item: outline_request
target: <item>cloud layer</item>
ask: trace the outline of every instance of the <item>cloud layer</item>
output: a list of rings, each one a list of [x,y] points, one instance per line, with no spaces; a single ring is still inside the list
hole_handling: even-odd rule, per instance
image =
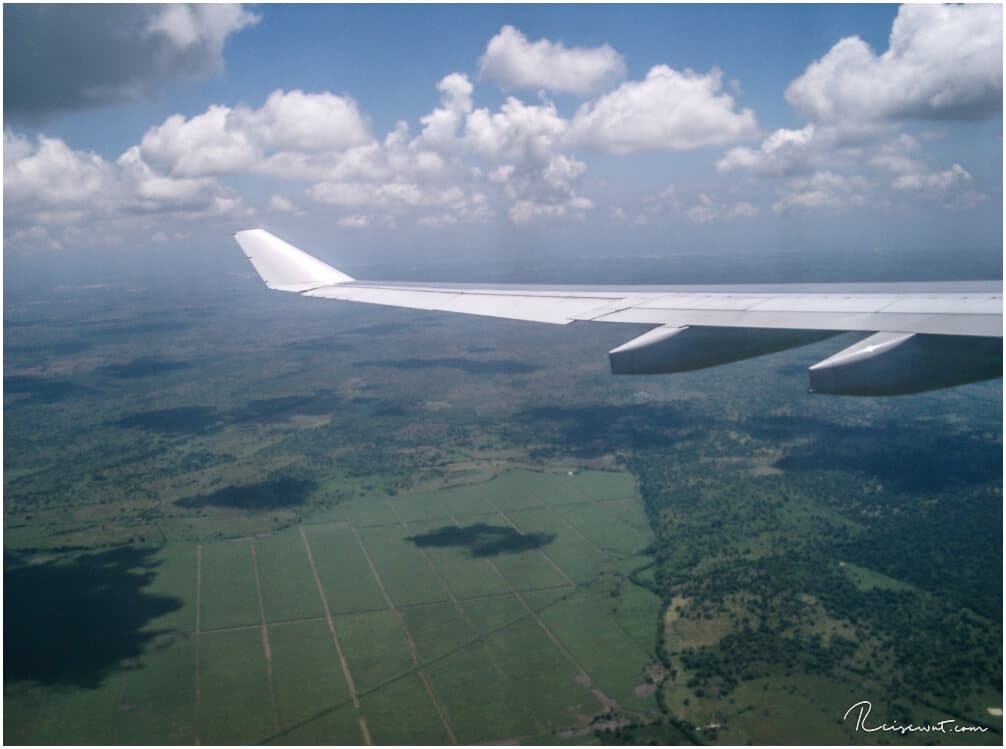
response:
[[[206,78],[223,70],[222,50],[229,36],[258,22],[259,17],[237,5],[110,5],[106,6],[17,4],[4,7],[4,117],[11,121],[42,122],[64,112],[108,106],[148,98],[170,83]]]
[[[969,164],[942,163],[927,154],[928,134],[908,130],[920,121],[986,118],[1001,112],[1001,8],[979,6],[905,6],[892,27],[890,49],[877,56],[856,37],[841,40],[789,85],[784,96],[806,120],[802,126],[762,132],[754,111],[723,90],[723,74],[655,65],[641,78],[627,80],[626,60],[608,45],[576,49],[548,39],[532,40],[508,25],[489,40],[479,64],[481,76],[508,91],[535,90],[534,99],[509,93],[495,106],[480,105],[477,87],[467,72],[451,72],[430,88],[431,109],[412,124],[402,119],[388,133],[378,133],[354,97],[327,91],[275,90],[258,103],[213,104],[201,112],[169,115],[116,157],[80,151],[57,138],[4,131],[5,238],[52,245],[60,228],[100,224],[105,231],[142,226],[150,237],[159,217],[248,223],[255,216],[322,214],[340,229],[363,231],[412,225],[433,230],[492,221],[523,224],[611,219],[627,226],[676,221],[707,232],[711,226],[808,211],[847,211],[874,204],[940,204],[964,210],[986,199]],[[114,103],[149,94],[167,81],[218,69],[227,36],[257,21],[239,6],[175,6],[118,9],[125,23],[157,53],[119,80],[89,64],[29,102],[15,94],[17,116],[45,116],[61,110]],[[636,189],[637,205],[613,205],[611,188],[591,168],[600,155],[637,163],[686,151],[707,165],[702,185],[680,180],[659,190]],[[138,53],[131,40],[97,34],[121,68]],[[20,29],[46,20],[45,5],[25,12],[18,7]],[[68,22],[61,16],[45,34],[58,41]],[[579,103],[546,92],[570,93],[589,98]],[[96,17],[112,12],[102,5]]]
[[[868,203],[871,198],[889,202],[911,198],[936,200],[953,207],[971,206],[987,198],[974,188],[972,175],[959,163],[945,169],[926,158],[921,140],[906,130],[922,121],[973,121],[1002,115],[1002,6],[964,5],[960,6],[902,5],[891,29],[889,49],[877,56],[860,37],[843,38],[787,87],[785,97],[809,122],[800,129],[779,129],[765,137],[758,147],[737,146],[715,162],[719,173],[747,173],[774,184],[778,195],[772,207],[775,212],[821,209],[842,210]]]

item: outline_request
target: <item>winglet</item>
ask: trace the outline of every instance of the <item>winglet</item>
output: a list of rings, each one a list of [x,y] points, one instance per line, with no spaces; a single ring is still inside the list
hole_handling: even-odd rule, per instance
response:
[[[320,287],[337,285],[353,281],[353,278],[297,248],[263,229],[253,229],[236,232],[234,237],[244,253],[269,288],[282,291],[301,292]]]

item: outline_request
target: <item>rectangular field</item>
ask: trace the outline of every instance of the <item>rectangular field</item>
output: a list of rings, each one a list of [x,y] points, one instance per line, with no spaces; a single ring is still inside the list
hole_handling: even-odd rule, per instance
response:
[[[415,544],[431,562],[448,589],[458,598],[465,598],[503,593],[508,590],[505,580],[490,567],[485,556],[480,555],[480,549],[470,543],[461,542],[464,537],[472,536],[477,544],[477,533],[471,532],[472,525],[459,528],[449,521],[408,522],[408,535],[406,539]],[[459,540],[452,544],[451,539]]]
[[[600,606],[598,601],[589,594],[580,592],[542,610],[541,618],[576,660],[607,693],[628,709],[645,709],[646,701],[635,694],[635,688],[643,683],[643,671],[651,656],[639,647]],[[598,648],[597,643],[603,639],[605,648]]]
[[[195,646],[192,636],[186,635],[162,635],[141,655],[140,668],[126,672],[123,676],[114,744],[141,744],[156,740],[165,743],[190,743],[194,736],[194,680]]]
[[[449,735],[434,706],[419,676],[415,673],[409,673],[390,682],[380,690],[376,690],[362,697],[362,709],[376,744],[399,744],[444,745],[451,743]]]
[[[396,617],[390,611],[386,610],[335,616],[335,626],[348,662],[349,667],[358,691],[362,695],[380,688],[413,669],[414,665],[407,644]]]
[[[626,511],[618,506],[622,503],[601,501],[596,503],[582,503],[574,505],[563,505],[555,508],[556,513],[596,546],[611,554],[620,555],[628,555],[646,546],[648,539],[640,529],[631,522],[632,516],[626,517]]]
[[[653,646],[660,601],[624,579],[627,572],[645,565],[645,519],[631,479],[611,474],[567,474],[514,471],[482,484],[353,499],[288,530],[236,541],[168,543],[153,553],[145,594],[174,601],[145,622],[143,650],[90,688],[6,685],[6,739],[13,742],[355,744],[427,744],[496,742],[565,743],[559,732],[571,728],[578,744],[592,739],[588,721],[607,710],[600,694],[636,714],[655,715],[652,698],[635,693]],[[597,582],[602,574],[623,586],[613,597]]]
[[[445,601],[447,594],[441,581],[434,570],[417,547],[406,539],[409,531],[397,524],[390,526],[363,528],[358,532],[364,548],[360,551],[368,556],[374,565],[380,582],[396,606],[404,606]]]
[[[534,715],[527,703],[535,698],[533,688],[528,690],[525,685],[516,685],[508,675],[494,667],[495,654],[485,645],[477,643],[456,652],[436,665],[431,671],[431,679],[447,710],[459,742],[469,744],[513,738],[534,730]]]
[[[442,519],[447,517],[447,511],[440,500],[440,492],[432,491],[418,491],[400,495],[390,501],[395,510],[397,517],[401,520],[407,522]]]
[[[273,622],[323,616],[323,608],[300,534],[287,532],[254,541],[265,613],[268,622]]]
[[[260,624],[260,616],[250,543],[246,541],[235,541],[202,545],[200,600],[201,604],[200,627],[202,631]]]
[[[280,724],[289,727],[305,725],[351,704],[351,696],[331,634],[325,621],[317,620],[287,623],[271,626],[269,632],[273,663],[273,677]]]
[[[527,533],[545,533],[554,536],[554,540],[545,547],[545,551],[553,561],[570,579],[579,584],[586,584],[594,580],[606,565],[609,555],[591,542],[578,530],[550,508],[519,510],[508,513],[508,517],[516,524],[517,528]]]
[[[351,530],[341,526],[308,526],[306,533],[331,614],[381,610],[387,607],[380,590],[373,578],[369,565],[360,552],[359,547]]]
[[[200,686],[200,698],[197,710],[197,732],[203,744],[244,744],[257,743],[272,734],[272,711],[268,688],[266,664],[260,630],[254,628],[235,631],[213,633],[200,636],[199,682]]]

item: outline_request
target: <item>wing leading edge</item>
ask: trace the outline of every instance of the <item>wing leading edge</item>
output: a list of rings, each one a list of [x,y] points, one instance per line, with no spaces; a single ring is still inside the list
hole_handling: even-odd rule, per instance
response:
[[[235,233],[237,242],[269,288],[320,298],[469,314],[562,325],[577,321],[651,324],[657,327],[608,353],[615,374],[646,374],[688,371],[795,347],[847,331],[871,334],[867,338],[809,368],[811,392],[870,395],[911,393],[1002,376],[1002,282],[883,284],[822,284],[779,286],[563,286],[395,283],[358,281],[260,228]]]

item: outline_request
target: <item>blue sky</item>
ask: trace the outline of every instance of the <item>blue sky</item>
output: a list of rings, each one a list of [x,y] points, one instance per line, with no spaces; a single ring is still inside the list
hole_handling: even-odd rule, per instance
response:
[[[566,6],[90,6],[4,6],[5,12],[5,248],[42,255],[172,248],[180,256],[227,244],[231,230],[261,225],[313,249],[332,244],[344,255],[440,256],[542,251],[553,255],[681,252],[744,246],[757,251],[982,247],[1002,251],[1002,12],[999,6],[776,5]]]
[[[196,114],[215,103],[259,103],[275,88],[350,93],[373,119],[375,130],[386,133],[402,117],[415,121],[436,103],[435,83],[450,72],[461,71],[476,79],[479,60],[489,39],[509,23],[531,38],[561,40],[568,46],[596,46],[605,42],[624,53],[631,78],[640,78],[656,63],[704,71],[718,65],[729,77],[744,78],[744,100],[753,103],[768,127],[797,126],[800,121],[779,93],[814,59],[845,35],[858,34],[881,50],[885,45],[898,6],[876,5],[803,6],[713,5],[665,6],[384,6],[270,5],[253,9],[262,21],[229,38],[225,50],[226,70],[222,75],[196,84],[185,82],[169,87],[153,100],[56,120],[45,131],[83,147],[112,157],[130,145],[151,125],[175,113]],[[485,103],[499,104],[503,97],[494,86],[478,91]]]

